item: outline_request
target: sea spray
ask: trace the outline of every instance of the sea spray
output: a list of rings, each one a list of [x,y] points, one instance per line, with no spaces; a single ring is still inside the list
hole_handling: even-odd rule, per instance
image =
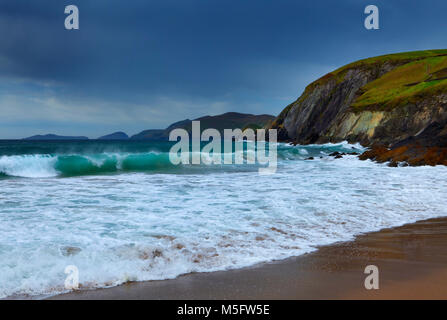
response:
[[[327,155],[335,151],[343,152],[362,151],[361,146],[344,143],[323,145],[293,146],[278,142],[278,169],[275,175],[263,176],[258,174],[257,168],[248,165],[192,166],[172,166],[168,160],[169,148],[160,143],[101,144],[90,143],[78,144],[9,145],[7,153],[0,156],[1,170],[23,176],[27,173],[33,178],[12,177],[0,179],[0,297],[24,294],[53,294],[65,291],[66,267],[72,265],[78,268],[80,285],[84,288],[108,287],[125,282],[174,278],[181,274],[231,269],[298,255],[315,250],[319,246],[352,239],[358,234],[439,216],[447,216],[445,191],[447,187],[446,167],[391,168],[368,161],[359,161],[353,154],[337,160]],[[64,165],[68,168],[65,177],[60,171]],[[73,172],[72,164],[83,170]],[[315,160],[305,161],[311,155]],[[43,172],[45,177],[35,177]],[[302,148],[309,154],[303,155]]]
[[[196,173],[199,169],[205,172],[226,170],[235,171],[252,171],[257,170],[265,163],[251,164],[249,160],[254,157],[247,148],[238,151],[234,146],[230,154],[215,152],[212,156],[223,160],[230,155],[231,161],[225,166],[225,161],[205,163],[195,168],[191,165],[176,164],[172,163],[170,151],[172,144],[167,142],[145,143],[128,143],[128,145],[118,142],[115,151],[111,143],[84,143],[82,148],[75,142],[71,149],[69,143],[61,144],[49,144],[38,149],[31,144],[26,149],[22,142],[18,148],[11,142],[12,146],[8,150],[8,154],[0,155],[0,175],[14,177],[39,178],[45,178],[58,176],[63,177],[137,172],[160,173]],[[350,151],[354,148],[360,150],[361,146],[344,143],[306,146],[305,149],[281,143],[275,143],[274,147],[277,152],[278,160],[297,160],[304,159],[304,156],[326,154],[336,151]],[[245,163],[232,165],[239,158],[246,159]],[[202,158],[210,157],[209,153],[201,153]],[[17,154],[10,154],[13,148],[18,150]],[[28,152],[36,152],[32,155]],[[37,151],[49,153],[39,153]]]

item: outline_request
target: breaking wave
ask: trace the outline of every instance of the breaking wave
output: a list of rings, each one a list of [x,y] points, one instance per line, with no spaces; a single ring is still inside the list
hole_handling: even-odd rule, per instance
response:
[[[132,172],[173,172],[178,173],[179,170],[189,170],[183,166],[176,166],[171,163],[169,157],[169,152],[126,153],[117,152],[115,153],[89,153],[85,154],[81,153],[71,154],[38,154],[6,155],[0,156],[0,177],[46,178],[59,176],[63,177]],[[304,146],[293,146],[282,143],[277,143],[278,160],[298,160],[313,156],[323,156],[335,151],[343,151],[362,150],[361,145],[352,145],[344,142],[337,144],[314,145]],[[248,151],[244,150],[244,159],[246,159]],[[215,167],[219,169],[223,169],[220,165]]]
[[[441,216],[447,216],[447,172],[445,167],[390,167],[368,161],[358,161],[355,156],[346,156],[338,160],[328,156],[331,152],[359,153],[363,151],[360,146],[345,143],[320,145],[294,146],[280,143],[276,145],[278,152],[278,169],[275,175],[254,175],[248,165],[174,166],[169,162],[169,145],[164,148],[153,143],[103,144],[86,143],[70,144],[43,143],[39,145],[13,142],[0,153],[0,233],[0,298],[28,295],[50,295],[64,292],[65,267],[75,265],[80,271],[80,285],[85,289],[107,287],[131,281],[159,280],[173,278],[186,273],[234,269],[311,252],[320,246],[353,239],[358,234]],[[304,160],[312,156],[314,161]],[[35,177],[34,179],[13,177]]]
[[[172,167],[168,154],[162,154],[148,153],[150,154],[111,155],[107,154],[91,155],[59,155],[55,156],[49,155],[32,155],[6,156],[0,157],[0,172],[7,176],[35,178],[39,178],[61,176],[76,176],[89,175],[120,172],[136,172],[160,170]]]

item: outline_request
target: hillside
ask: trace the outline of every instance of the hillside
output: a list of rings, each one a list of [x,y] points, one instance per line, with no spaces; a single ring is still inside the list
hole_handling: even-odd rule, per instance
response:
[[[447,50],[432,50],[394,54],[371,58],[349,64],[330,73],[310,84],[299,99],[285,108],[281,114],[276,118],[271,127],[279,130],[280,140],[302,144],[346,141],[359,142],[367,146],[382,145],[383,151],[407,145],[407,155],[399,162],[411,161],[415,154],[425,154],[429,148],[438,147],[443,149],[447,128]],[[436,161],[430,163],[443,163],[441,151],[436,151]],[[416,153],[414,147],[409,148],[410,144],[416,144],[420,147]],[[423,160],[414,162],[414,164],[426,164]]]
[[[193,120],[196,121],[200,121],[201,130],[212,128],[219,130],[223,134],[223,129],[234,129],[238,128],[242,129],[248,127],[263,127],[265,126],[275,119],[275,117],[270,115],[257,115],[229,112],[224,114],[215,116],[206,116],[199,118]],[[190,132],[192,124],[192,120],[187,119],[175,123],[169,126],[168,128],[159,130],[145,130],[138,134],[131,137],[132,140],[169,140],[169,134],[173,129],[182,128]]]
[[[122,132],[114,132],[116,133],[109,134],[98,138],[98,140],[125,140],[129,139],[128,135],[126,133]]]

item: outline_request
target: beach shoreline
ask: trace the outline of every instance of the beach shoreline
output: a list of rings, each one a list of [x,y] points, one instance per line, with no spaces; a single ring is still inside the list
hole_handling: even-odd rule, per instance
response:
[[[236,300],[293,299],[447,299],[447,218],[436,218],[357,236],[355,240],[321,247],[315,252],[284,260],[261,264],[246,268],[206,273],[195,273],[183,275],[171,280],[166,280],[128,283],[115,287],[102,289],[79,291],[54,296],[48,299],[58,300],[97,299],[146,299],[197,300],[232,299]],[[379,290],[366,290],[363,284],[367,275],[364,271],[367,265],[376,265],[379,269]]]

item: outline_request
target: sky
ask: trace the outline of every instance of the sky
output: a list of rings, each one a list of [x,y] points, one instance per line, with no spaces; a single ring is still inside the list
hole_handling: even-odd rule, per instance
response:
[[[0,0],[0,139],[22,138],[36,134],[84,135],[93,138],[116,131],[123,131],[131,135],[146,129],[164,128],[179,120],[229,112],[277,115],[284,107],[298,98],[308,84],[329,72],[350,62],[373,56],[404,51],[447,48],[447,1],[443,0],[268,0],[63,0]],[[368,30],[364,27],[365,7],[371,3],[379,8],[380,30]],[[80,30],[65,30],[66,5],[75,5],[79,8]]]

